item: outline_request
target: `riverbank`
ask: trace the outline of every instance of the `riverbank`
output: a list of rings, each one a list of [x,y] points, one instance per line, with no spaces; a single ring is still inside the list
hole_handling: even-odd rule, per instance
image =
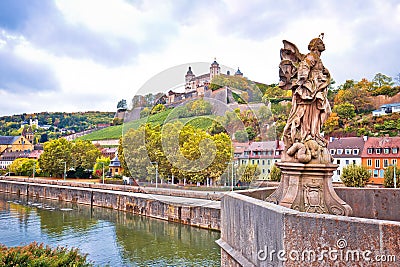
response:
[[[197,198],[189,198],[184,196],[189,193],[184,191],[167,189],[163,190],[129,186],[92,183],[79,183],[67,181],[47,180],[41,179],[6,177],[0,178],[0,192],[15,194],[20,195],[25,195],[30,198],[44,198],[102,207],[114,209],[150,217],[218,231],[220,230],[220,212],[221,206],[220,201],[214,200],[222,197],[223,192],[190,192],[191,196],[200,196]]]

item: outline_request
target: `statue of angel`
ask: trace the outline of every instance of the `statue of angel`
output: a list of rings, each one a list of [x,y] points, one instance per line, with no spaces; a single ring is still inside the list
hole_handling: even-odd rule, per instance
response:
[[[323,148],[326,148],[327,142],[321,135],[321,129],[325,121],[329,116],[331,112],[330,105],[327,98],[327,89],[330,83],[331,77],[329,71],[324,66],[320,57],[325,48],[323,41],[323,33],[320,37],[312,39],[308,45],[309,53],[305,55],[301,54],[296,46],[292,43],[285,40],[283,41],[284,47],[280,50],[281,62],[279,66],[279,72],[280,80],[279,87],[286,90],[292,90],[292,107],[285,127],[283,133],[283,140],[286,148],[285,151],[289,157],[283,160],[305,163],[309,163],[312,159],[318,159],[321,155]]]

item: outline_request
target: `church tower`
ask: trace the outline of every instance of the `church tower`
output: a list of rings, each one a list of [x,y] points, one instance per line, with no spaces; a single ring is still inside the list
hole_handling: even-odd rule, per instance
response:
[[[216,76],[220,74],[220,68],[218,63],[217,63],[215,58],[214,57],[214,61],[211,65],[210,70],[210,83],[211,81],[212,80],[214,76]]]

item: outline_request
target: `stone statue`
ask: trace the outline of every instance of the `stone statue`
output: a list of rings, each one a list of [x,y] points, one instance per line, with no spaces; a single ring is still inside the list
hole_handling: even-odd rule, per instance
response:
[[[329,116],[331,112],[330,105],[327,98],[327,92],[331,79],[330,73],[324,66],[320,57],[325,48],[323,41],[323,33],[320,37],[312,39],[307,48],[311,51],[306,55],[301,54],[295,45],[285,40],[283,41],[284,47],[280,50],[281,62],[279,66],[279,72],[280,80],[279,87],[286,90],[292,90],[292,108],[286,125],[283,132],[283,139],[285,146],[285,152],[282,161],[291,162],[307,163],[311,162],[318,163],[327,163],[333,161],[326,148],[327,142],[321,135],[321,129],[325,121]]]
[[[329,72],[322,63],[320,57],[325,48],[323,41],[323,33],[319,38],[315,38],[310,41],[308,48],[310,52],[306,55],[301,54],[295,45],[287,41],[283,41],[284,47],[280,52],[281,56],[280,71],[280,88],[292,91],[292,108],[286,125],[284,129],[283,136],[285,147],[281,162],[275,163],[282,171],[281,181],[277,189],[267,197],[266,201],[299,211],[340,215],[352,215],[352,208],[338,197],[333,188],[331,178],[338,165],[332,163],[332,158],[327,148],[327,142],[321,135],[321,128],[331,112],[329,103],[327,99],[327,91],[331,78]]]

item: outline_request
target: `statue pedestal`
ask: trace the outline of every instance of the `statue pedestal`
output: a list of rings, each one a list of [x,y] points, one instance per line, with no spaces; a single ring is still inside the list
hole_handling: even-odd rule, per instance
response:
[[[281,182],[275,192],[270,195],[266,200],[285,207],[304,212],[307,212],[351,216],[352,210],[350,206],[337,196],[332,185],[332,175],[339,165],[329,163],[323,164],[307,164],[287,162],[275,163],[281,169],[282,173]]]

